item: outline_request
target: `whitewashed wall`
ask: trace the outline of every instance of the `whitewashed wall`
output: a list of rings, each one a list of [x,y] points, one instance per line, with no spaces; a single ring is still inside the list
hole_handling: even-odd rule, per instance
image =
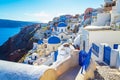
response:
[[[62,29],[64,33],[65,32],[67,31],[67,27],[58,27],[58,32],[62,32]]]
[[[117,67],[117,59],[118,57],[117,56],[119,55],[119,51],[114,49],[112,49],[111,53],[110,66],[113,67]]]
[[[46,55],[50,54],[50,52],[56,51],[58,48],[60,44],[47,44]]]
[[[120,21],[120,13],[114,12],[111,14],[111,24],[116,23]]]
[[[115,22],[116,22],[120,21],[120,0],[117,0],[116,2],[116,6],[112,7],[111,18],[111,24]]]
[[[111,17],[110,13],[99,13],[98,15],[97,13],[97,18],[96,22],[94,22],[90,25],[99,26],[105,26]]]
[[[98,31],[89,31],[89,46],[93,43],[99,44],[102,43],[106,43],[110,45],[110,47],[113,47],[113,44],[118,43],[120,43],[120,36],[119,38],[120,31],[104,30],[100,30]]]
[[[69,38],[67,34],[62,32],[63,33],[58,34],[58,36],[61,40],[66,39],[68,39]],[[60,37],[63,36],[63,38]]]
[[[80,63],[78,62],[79,60],[79,53],[78,55],[79,51],[80,50],[75,50],[70,53],[72,55],[67,57],[68,58],[63,59],[59,62],[53,63],[54,64],[50,67],[53,68],[56,70],[58,76],[62,75],[62,74],[71,68],[76,66]]]
[[[85,30],[81,28],[79,31],[79,33],[75,40],[74,41],[74,45],[76,45],[76,44],[80,46],[80,50],[83,50],[83,45],[84,43],[83,42],[85,41],[85,51],[87,51],[88,53],[89,49],[89,31]]]
[[[119,69],[120,65],[119,59],[120,60],[119,54],[120,56],[120,51],[117,49],[113,49],[111,48],[110,62],[110,66],[113,67],[115,67]],[[101,44],[97,46],[99,46],[99,57],[98,57],[93,54],[92,55],[96,61],[103,62],[105,61],[103,61],[104,55],[104,46],[109,46],[109,44],[105,43],[99,43]]]
[[[99,56],[98,60],[99,62],[103,62],[104,54],[104,46],[108,46],[108,44],[106,43],[100,43],[99,48]]]
[[[116,5],[117,12],[120,13],[120,0],[117,0]]]
[[[118,49],[119,53],[117,57],[117,67],[120,71],[120,46],[119,44]]]
[[[0,80],[56,80],[57,76],[56,77],[56,73],[54,69],[49,68],[49,66],[42,65],[40,66],[35,66],[24,64],[11,62],[5,61],[0,60]]]

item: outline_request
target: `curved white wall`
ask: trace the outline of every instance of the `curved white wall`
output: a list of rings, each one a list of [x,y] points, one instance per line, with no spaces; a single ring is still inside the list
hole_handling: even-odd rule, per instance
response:
[[[47,71],[50,69],[48,66],[43,65],[39,66],[34,66],[25,64],[10,62],[0,60],[0,80],[40,80],[38,79],[45,80],[49,80],[47,79],[42,79],[44,78],[44,73],[46,73],[46,71],[50,74],[52,74]],[[46,76],[45,74],[46,77],[50,76],[48,75]],[[53,80],[55,80],[54,78]]]
[[[51,68],[55,68],[57,72],[57,75],[60,76],[61,75],[68,70],[73,67],[77,66],[79,64],[78,60],[79,62],[79,53],[78,55],[79,51],[80,50],[74,50],[73,52],[72,50],[70,54],[72,55],[67,57],[67,58],[60,60],[62,61],[56,62],[51,66]]]

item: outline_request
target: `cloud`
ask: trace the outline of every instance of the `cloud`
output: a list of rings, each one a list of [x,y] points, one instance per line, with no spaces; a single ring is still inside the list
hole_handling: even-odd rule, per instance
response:
[[[43,12],[33,13],[24,13],[24,15],[36,21],[45,22],[47,22],[53,19],[55,17],[53,15],[49,14],[46,13],[42,11]]]
[[[73,12],[67,13],[62,12],[60,13],[55,14],[58,16],[65,15],[76,15],[78,13],[71,13]]]
[[[60,17],[58,16],[68,14],[63,12],[54,14],[47,13],[43,11],[40,12],[34,13],[24,13],[24,14],[26,17],[27,18],[31,21],[37,21],[46,23],[50,21],[55,17]],[[72,14],[71,14],[69,15],[74,15]]]

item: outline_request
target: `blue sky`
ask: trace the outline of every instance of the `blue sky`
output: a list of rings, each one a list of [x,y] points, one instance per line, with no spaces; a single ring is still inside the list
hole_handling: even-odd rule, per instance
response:
[[[48,21],[53,19],[51,18],[64,14],[72,14],[72,15],[76,14],[80,14],[84,12],[86,8],[90,7],[95,8],[101,7],[99,6],[104,3],[103,1],[105,0],[0,0],[0,19],[10,19],[14,20],[31,21],[48,22]]]

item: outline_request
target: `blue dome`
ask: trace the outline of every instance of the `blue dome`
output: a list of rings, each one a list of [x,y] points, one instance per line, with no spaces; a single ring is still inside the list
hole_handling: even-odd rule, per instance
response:
[[[44,41],[40,40],[39,39],[38,44],[43,44],[43,42]]]
[[[68,25],[66,23],[62,22],[61,21],[58,25],[58,27],[66,27]]]
[[[53,36],[49,38],[48,41],[49,44],[57,44],[61,42],[60,38],[56,37],[57,36]]]

